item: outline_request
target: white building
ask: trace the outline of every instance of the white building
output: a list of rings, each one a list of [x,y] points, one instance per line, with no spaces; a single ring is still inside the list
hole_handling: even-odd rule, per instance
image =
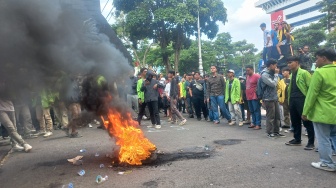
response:
[[[300,27],[309,25],[311,23],[317,22],[327,14],[320,12],[321,6],[317,4],[321,0],[260,0],[255,3],[255,7],[259,7],[266,11],[267,14],[271,14],[271,22],[278,21],[286,20],[292,27]]]

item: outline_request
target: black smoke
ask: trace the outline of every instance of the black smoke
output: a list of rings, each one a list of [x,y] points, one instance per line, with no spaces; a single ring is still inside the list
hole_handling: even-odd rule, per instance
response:
[[[29,91],[39,91],[46,88],[53,89],[60,75],[73,75],[80,74],[84,75],[89,74],[93,69],[95,73],[103,75],[109,83],[117,83],[122,80],[127,80],[131,69],[126,58],[109,41],[106,35],[100,33],[95,26],[95,20],[81,17],[86,14],[63,5],[57,0],[1,0],[0,5],[0,80],[6,83],[5,90],[8,96],[15,96],[16,93],[23,93]]]

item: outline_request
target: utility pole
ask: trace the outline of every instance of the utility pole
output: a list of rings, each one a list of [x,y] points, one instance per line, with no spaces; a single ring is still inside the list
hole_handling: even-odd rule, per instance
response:
[[[202,77],[204,75],[203,72],[203,66],[202,59],[201,44],[201,40],[200,25],[199,10],[199,0],[197,1],[198,5],[198,25],[197,23],[198,31],[198,40],[199,56],[199,71]]]

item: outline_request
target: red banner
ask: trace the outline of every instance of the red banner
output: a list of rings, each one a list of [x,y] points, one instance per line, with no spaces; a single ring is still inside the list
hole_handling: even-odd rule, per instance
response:
[[[271,14],[271,28],[274,29],[274,23],[279,23],[283,21],[284,19],[283,10],[282,10],[275,12]]]

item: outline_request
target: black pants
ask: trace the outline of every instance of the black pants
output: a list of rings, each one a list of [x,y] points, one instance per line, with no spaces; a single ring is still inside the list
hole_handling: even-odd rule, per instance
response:
[[[149,108],[150,116],[152,124],[153,125],[160,125],[160,119],[158,107],[158,101],[149,101],[151,102],[147,102],[148,108]]]
[[[307,129],[308,137],[308,144],[314,144],[314,130],[313,125],[311,121],[304,121],[301,118],[303,110],[305,99],[306,98],[290,98],[290,102],[289,106],[290,110],[290,116],[293,128],[294,128],[294,139],[297,141],[301,141],[302,128],[301,121],[303,121],[303,123],[304,127]]]
[[[208,113],[207,108],[204,102],[204,98],[202,97],[193,97],[192,100],[195,110],[195,112],[198,120],[199,119],[201,118],[201,112],[203,112],[204,119],[208,117]]]
[[[138,117],[137,122],[138,120],[139,125],[141,125],[141,121],[144,114],[145,114],[145,110],[147,105],[147,103],[143,102],[145,103],[139,104],[139,110]]]
[[[181,110],[184,114],[185,112],[185,107],[184,98],[180,98],[178,101],[178,108],[181,113]]]
[[[168,100],[167,96],[164,96],[162,100],[163,101],[163,105],[164,113],[167,117],[167,114],[168,116],[167,111],[170,106],[170,102]]]

